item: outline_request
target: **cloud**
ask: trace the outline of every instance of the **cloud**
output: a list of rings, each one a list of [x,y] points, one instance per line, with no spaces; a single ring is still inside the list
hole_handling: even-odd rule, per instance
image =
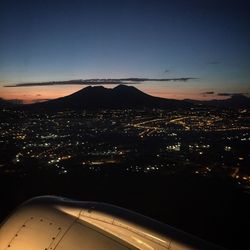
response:
[[[232,96],[234,94],[230,93],[217,93],[218,96]]]
[[[216,93],[213,91],[206,91],[208,92],[203,92],[200,94],[207,95],[212,95]]]
[[[51,99],[35,99],[31,101],[34,103],[45,102],[46,101],[53,100]]]
[[[166,69],[165,68],[164,73],[167,73],[171,71],[167,69]]]
[[[249,95],[249,93],[217,93],[218,96],[228,96],[226,97],[230,96],[229,97],[237,95]]]
[[[38,97],[42,95],[40,94],[35,95]]]
[[[64,85],[104,85],[113,84],[111,85],[118,84],[141,84],[145,82],[151,81],[170,82],[175,82],[177,81],[182,82],[186,82],[190,80],[198,79],[199,78],[187,77],[182,77],[180,78],[165,78],[161,79],[157,78],[129,78],[109,79],[90,79],[62,81],[39,82],[22,83],[18,83],[11,85],[6,85],[3,87],[22,87],[43,86]]]

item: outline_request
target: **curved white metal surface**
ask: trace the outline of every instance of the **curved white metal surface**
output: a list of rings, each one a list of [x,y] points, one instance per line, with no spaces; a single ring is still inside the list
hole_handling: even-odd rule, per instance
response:
[[[118,207],[102,203],[90,202],[80,202],[58,197],[46,196],[32,199],[25,203],[3,223],[0,229],[0,250],[80,250],[87,249],[91,250],[104,249],[110,250],[117,249],[131,249],[160,250],[169,249],[173,250],[190,249],[218,249],[217,247],[192,236],[182,232],[144,216]]]

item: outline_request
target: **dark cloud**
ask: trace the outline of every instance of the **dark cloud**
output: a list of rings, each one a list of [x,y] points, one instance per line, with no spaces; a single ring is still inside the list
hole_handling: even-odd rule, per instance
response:
[[[228,97],[239,95],[249,95],[249,93],[217,93],[218,96],[230,96]]]
[[[200,94],[207,95],[212,95],[216,93],[213,91],[206,91],[208,92],[203,92]]]
[[[34,103],[43,102],[51,100],[52,99],[35,99],[31,101]]]
[[[232,96],[234,94],[228,93],[217,93],[218,96]]]
[[[171,71],[167,69],[166,69],[165,68],[164,73],[167,73]]]
[[[122,84],[142,84],[143,82],[152,81],[168,82],[170,81],[177,82],[175,81],[186,82],[190,80],[197,79],[199,78],[187,77],[182,77],[180,78],[165,78],[161,79],[153,78],[130,78],[110,79],[93,79],[79,80],[59,81],[43,82],[19,83],[11,85],[6,85],[3,87],[23,87],[40,86],[44,86],[63,85],[95,85]]]

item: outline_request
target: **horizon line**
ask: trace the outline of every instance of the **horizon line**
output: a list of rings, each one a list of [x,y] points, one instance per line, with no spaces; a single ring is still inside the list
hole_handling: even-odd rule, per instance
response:
[[[160,98],[166,99],[179,100],[183,101],[187,100],[194,101],[205,101],[226,100],[238,95],[244,96],[248,98],[249,93],[223,93],[211,91],[207,92],[205,92],[199,94],[204,95],[206,93],[207,93],[207,96],[211,95],[211,99],[207,99],[205,100],[197,98],[194,99],[190,98],[177,99],[175,98],[167,98],[150,94],[149,95]],[[44,102],[52,100],[57,100],[55,99],[62,98],[67,96],[69,95],[66,95],[55,98],[39,98],[27,101],[28,100],[15,98],[9,99],[7,99],[0,96],[0,100],[3,99],[1,100],[12,102],[20,102],[19,105],[23,105],[35,103]],[[102,87],[106,89],[114,89],[118,86],[121,85],[129,87],[133,87],[134,86],[127,86],[127,84],[125,84],[119,83],[116,87],[112,88],[107,88],[101,84],[97,84],[97,86],[91,86],[96,84],[85,84],[89,86],[87,86],[71,94],[77,93],[76,92],[80,91],[89,87],[97,88],[98,87]],[[222,99],[212,98],[212,96],[221,97],[228,97],[224,99]],[[141,92],[146,93],[144,92],[140,90]],[[111,82],[110,85],[112,85]],[[112,84],[115,85],[115,83]],[[138,88],[134,87],[135,88],[137,89]]]

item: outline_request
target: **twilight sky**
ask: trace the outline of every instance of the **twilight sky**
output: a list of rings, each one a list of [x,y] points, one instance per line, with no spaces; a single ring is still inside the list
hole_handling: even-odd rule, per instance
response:
[[[221,0],[214,1],[188,0],[149,0],[81,0],[0,0],[0,97],[7,99],[22,99],[29,103],[35,100],[53,98],[69,94],[86,86],[79,85],[56,85],[15,87],[9,88],[3,87],[10,84],[56,81],[64,81],[73,79],[118,78],[128,78],[132,77],[160,79],[179,78],[197,78],[186,81],[146,81],[134,86],[152,95],[170,98],[182,99],[186,98],[204,99],[223,98],[217,93],[250,93],[250,4],[248,0],[227,1]],[[112,87],[115,85],[106,85]]]

